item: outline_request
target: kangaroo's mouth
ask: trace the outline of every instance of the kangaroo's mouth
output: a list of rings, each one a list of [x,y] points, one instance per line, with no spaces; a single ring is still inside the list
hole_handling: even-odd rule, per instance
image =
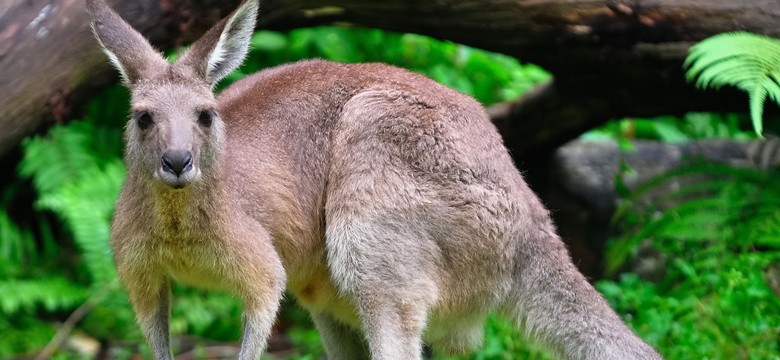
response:
[[[178,180],[177,181],[167,184],[170,186],[175,189],[182,189],[188,185],[189,183],[189,182]]]
[[[179,175],[173,174],[162,169],[158,169],[156,173],[156,177],[163,183],[168,186],[174,189],[182,189],[188,186],[192,183],[197,180],[199,173],[196,168],[189,171],[183,173]]]

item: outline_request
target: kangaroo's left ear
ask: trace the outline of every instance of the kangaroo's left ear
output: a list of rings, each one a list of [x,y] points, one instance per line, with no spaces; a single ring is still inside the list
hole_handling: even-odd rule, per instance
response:
[[[258,10],[258,0],[245,0],[233,13],[215,25],[191,46],[189,50],[176,62],[176,66],[183,66],[189,68],[202,78],[213,85],[237,68],[243,61],[248,51],[251,37],[255,27]]]
[[[86,9],[90,17],[92,29],[102,48],[112,63],[120,72],[124,83],[128,86],[133,86],[142,79],[160,69],[164,69],[169,63],[156,51],[142,35],[135,30],[107,5],[104,0],[86,0]]]

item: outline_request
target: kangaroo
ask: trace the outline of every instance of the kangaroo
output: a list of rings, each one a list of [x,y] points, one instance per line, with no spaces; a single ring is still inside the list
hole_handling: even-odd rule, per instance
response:
[[[169,342],[170,286],[172,281],[233,292],[244,304],[244,326],[239,360],[257,359],[263,351],[285,288],[307,309],[321,334],[328,359],[421,359],[423,340],[438,352],[463,353],[482,343],[484,319],[495,310],[511,319],[531,337],[566,359],[660,359],[659,355],[632,332],[574,266],[544,206],[523,180],[482,106],[472,99],[420,75],[384,64],[343,64],[314,59],[280,66],[244,78],[215,96],[213,86],[243,62],[256,21],[258,0],[248,0],[199,39],[174,64],[167,61],[102,0],[86,0],[94,34],[131,92],[131,115],[125,131],[127,178],[117,202],[110,236],[118,275],[126,289],[143,332],[156,359],[173,359]]]

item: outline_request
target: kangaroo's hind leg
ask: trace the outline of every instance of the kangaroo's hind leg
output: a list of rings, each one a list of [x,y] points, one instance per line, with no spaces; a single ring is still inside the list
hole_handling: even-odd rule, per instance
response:
[[[328,360],[369,360],[368,350],[362,335],[357,332],[353,329],[333,318],[331,315],[323,313],[312,313],[311,316],[320,334],[327,356]]]
[[[328,259],[335,282],[354,304],[368,343],[372,359],[420,359],[422,352],[421,339],[429,309],[436,296],[436,286],[422,267],[427,252],[414,250],[406,251],[401,244],[412,239],[409,234],[389,226],[376,219],[353,219],[342,221],[331,221],[328,226]]]
[[[341,120],[343,127],[335,134],[326,208],[326,245],[328,266],[336,286],[353,302],[368,343],[372,359],[420,359],[422,355],[422,337],[429,313],[436,304],[439,295],[441,254],[436,241],[437,212],[431,205],[431,192],[422,191],[421,183],[404,163],[407,154],[393,142],[408,137],[403,131],[417,131],[409,128],[420,124],[430,109],[409,103],[411,98],[396,90],[371,89],[356,95],[344,107]]]

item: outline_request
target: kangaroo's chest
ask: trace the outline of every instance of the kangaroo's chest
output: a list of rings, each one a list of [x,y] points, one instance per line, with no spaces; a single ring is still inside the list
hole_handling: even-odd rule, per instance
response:
[[[230,285],[225,276],[226,272],[225,257],[221,248],[213,243],[216,239],[204,239],[196,237],[163,240],[156,246],[151,255],[155,258],[155,262],[166,275],[174,281],[197,287],[210,289],[229,290]]]
[[[223,289],[229,286],[223,277],[225,265],[224,247],[219,245],[224,243],[224,239],[220,239],[213,220],[207,216],[210,212],[203,208],[203,203],[194,202],[189,193],[163,192],[154,205],[154,223],[151,236],[152,242],[151,250],[147,255],[152,257],[155,263],[167,276],[175,281],[198,287],[203,287],[213,289]]]

